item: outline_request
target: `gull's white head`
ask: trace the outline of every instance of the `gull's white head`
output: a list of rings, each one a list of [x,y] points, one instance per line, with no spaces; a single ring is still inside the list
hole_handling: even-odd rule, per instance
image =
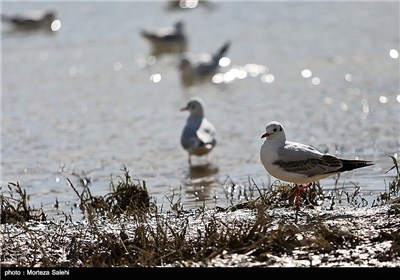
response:
[[[265,130],[267,131],[260,137],[262,138],[266,138],[266,140],[273,140],[278,139],[281,141],[286,141],[285,131],[283,125],[280,123],[276,121],[272,121],[267,124]]]
[[[203,117],[204,115],[204,103],[202,99],[198,97],[193,97],[188,101],[187,105],[180,109],[183,111],[187,110],[190,112],[191,116],[198,116]]]

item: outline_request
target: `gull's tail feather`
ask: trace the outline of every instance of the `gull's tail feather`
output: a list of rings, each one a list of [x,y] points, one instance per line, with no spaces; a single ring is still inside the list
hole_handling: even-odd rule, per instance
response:
[[[225,55],[229,49],[230,45],[230,41],[225,42],[224,44],[215,55],[215,57],[219,59],[225,56]]]
[[[364,167],[373,165],[375,164],[371,161],[361,160],[349,160],[343,159],[341,160],[343,165],[341,169],[338,171],[348,171]]]

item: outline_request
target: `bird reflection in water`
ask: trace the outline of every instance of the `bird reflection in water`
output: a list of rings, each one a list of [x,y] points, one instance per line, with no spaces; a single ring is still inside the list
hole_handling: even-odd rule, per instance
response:
[[[201,202],[201,205],[208,205],[214,203],[217,197],[215,187],[218,186],[217,177],[215,176],[218,172],[218,168],[216,165],[208,163],[208,164],[197,165],[193,165],[189,167],[189,171],[184,185],[185,192],[188,200],[196,205]]]
[[[218,167],[212,164],[208,163],[207,164],[195,165],[190,166],[189,173],[189,178],[193,180],[210,177],[211,176],[217,173],[218,173]]]

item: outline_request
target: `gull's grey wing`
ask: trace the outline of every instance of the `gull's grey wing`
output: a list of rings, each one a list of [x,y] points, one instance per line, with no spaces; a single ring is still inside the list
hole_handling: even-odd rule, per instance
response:
[[[211,54],[204,54],[197,58],[192,58],[190,62],[190,63],[195,74],[202,76],[208,75],[214,73],[218,66],[218,61],[216,65]]]
[[[343,166],[342,161],[338,158],[330,155],[324,154],[315,148],[313,147],[297,143],[290,142],[284,147],[278,149],[278,155],[280,159],[274,163],[288,172],[296,173],[305,175],[310,176],[321,174],[332,173],[338,172]]]
[[[197,131],[201,124],[201,119],[197,118],[189,118],[184,127],[182,132],[181,139],[181,143],[184,148],[187,149],[191,147],[194,147],[199,145],[200,140],[197,135]]]
[[[185,35],[179,30],[175,28],[171,27],[164,27],[157,30],[150,31],[144,30],[141,31],[141,35],[149,39],[157,41],[163,41],[167,42],[172,41],[170,42],[179,41],[184,41],[185,39]]]
[[[221,58],[225,55],[229,48],[230,44],[229,40],[214,54],[209,53],[203,57],[201,64],[199,64],[197,68],[199,73],[204,75],[209,74],[213,74],[219,67],[219,62]]]
[[[205,75],[214,74],[215,72],[218,68],[218,61],[216,64],[214,61],[210,61],[208,62],[204,62],[197,65],[196,69],[197,73],[201,75]]]

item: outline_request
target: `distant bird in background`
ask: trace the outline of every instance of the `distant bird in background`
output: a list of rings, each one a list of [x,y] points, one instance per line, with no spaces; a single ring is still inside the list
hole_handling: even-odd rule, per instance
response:
[[[141,36],[150,42],[152,49],[152,55],[157,56],[166,53],[181,53],[186,51],[187,47],[188,41],[187,37],[184,31],[184,25],[183,21],[178,21],[171,27],[164,27],[157,30],[149,31],[143,30],[140,32]]]
[[[15,28],[19,30],[26,30],[26,31],[38,29],[46,29],[51,31],[51,25],[56,19],[56,12],[52,10],[36,11],[27,11],[23,13],[10,15],[2,14],[1,17],[2,22],[5,22],[11,24]]]
[[[184,86],[190,86],[198,82],[202,82],[208,80],[216,73],[220,66],[219,63],[221,58],[225,56],[229,49],[230,45],[230,41],[226,41],[215,53],[207,53],[202,55],[196,60],[192,59],[191,61],[186,55],[182,58],[178,66],[181,78],[181,81]]]
[[[182,132],[180,141],[182,146],[188,153],[188,161],[189,165],[192,165],[191,157],[192,155],[199,156],[207,155],[207,162],[209,159],[209,154],[213,149],[217,143],[215,135],[216,135],[216,130],[214,125],[205,117],[204,108],[204,102],[201,98],[197,97],[192,97],[188,102],[180,111],[189,111],[190,113]]]
[[[284,128],[282,124],[276,121],[272,121],[266,125],[265,132],[260,138],[266,138],[260,149],[260,159],[267,172],[278,179],[297,184],[290,195],[295,197],[296,206],[299,207],[299,196],[300,192],[311,186],[312,183],[324,178],[347,171],[373,165],[371,161],[364,160],[348,159],[339,158],[335,156],[323,153],[311,146],[295,142],[287,141]]]

